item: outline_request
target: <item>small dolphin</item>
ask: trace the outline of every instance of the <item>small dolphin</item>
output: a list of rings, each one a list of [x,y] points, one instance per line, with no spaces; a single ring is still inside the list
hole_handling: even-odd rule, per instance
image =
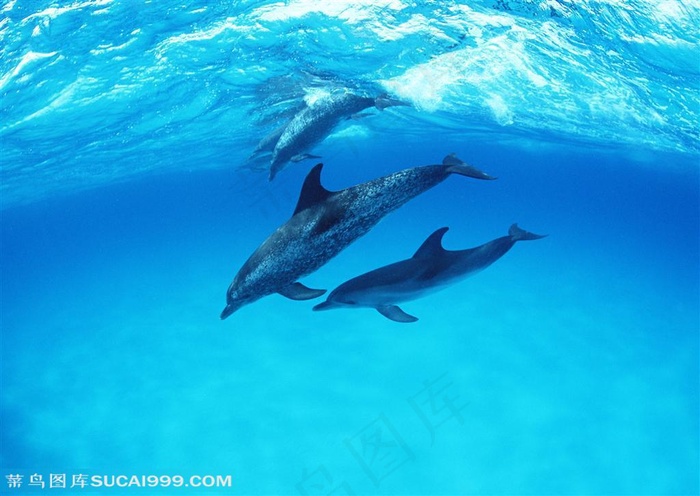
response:
[[[359,96],[351,93],[344,93],[340,95],[331,95],[318,101],[302,110],[287,124],[279,135],[272,152],[269,178],[270,182],[294,157],[304,156],[307,151],[327,137],[340,122],[353,116],[368,108],[374,106],[380,110],[392,106],[407,106],[408,104],[388,97],[384,95],[375,98]],[[274,139],[276,133],[272,133],[269,137]],[[268,142],[263,146],[269,146]]]
[[[316,311],[345,307],[368,307],[377,309],[381,314],[391,320],[404,323],[415,322],[417,318],[406,313],[396,304],[418,298],[427,293],[436,291],[458,280],[466,277],[486,268],[507,253],[517,241],[539,239],[544,237],[521,229],[514,223],[509,230],[509,234],[472,249],[452,251],[443,248],[441,241],[448,228],[444,227],[431,234],[411,258],[379,268],[356,277],[342,284],[330,293],[326,302],[317,305],[312,309]]]
[[[322,164],[316,165],[307,175],[293,216],[266,239],[246,261],[233,280],[226,293],[226,306],[221,314],[221,319],[225,319],[238,309],[267,295],[278,293],[295,300],[308,300],[324,294],[325,290],[311,289],[299,283],[298,279],[317,270],[358,238],[365,234],[386,215],[418,195],[442,182],[452,173],[479,179],[495,179],[489,175],[450,156],[445,159],[451,163],[410,168],[333,193],[323,187],[320,180]]]
[[[249,158],[250,159],[254,158],[259,155],[265,153],[271,154],[280,138],[284,132],[289,123],[290,122],[286,122],[279,126],[272,131],[262,139],[260,141],[254,150]]]

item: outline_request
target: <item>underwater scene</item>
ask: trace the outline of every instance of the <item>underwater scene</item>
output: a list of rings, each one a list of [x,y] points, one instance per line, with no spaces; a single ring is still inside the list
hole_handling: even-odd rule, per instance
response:
[[[0,1],[0,494],[375,495],[691,495],[700,493],[699,367],[700,314],[700,3],[695,0],[328,0],[154,1],[150,0]]]

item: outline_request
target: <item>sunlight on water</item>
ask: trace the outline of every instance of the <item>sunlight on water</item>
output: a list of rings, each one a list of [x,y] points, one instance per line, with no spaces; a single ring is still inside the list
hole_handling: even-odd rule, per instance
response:
[[[192,167],[186,151],[206,140],[209,150],[194,158],[198,165],[217,157],[211,167],[244,167],[246,153],[232,156],[230,150],[247,149],[270,130],[260,118],[281,110],[277,105],[329,87],[355,86],[369,92],[377,91],[375,84],[413,104],[420,113],[442,119],[486,125],[495,133],[527,131],[542,140],[596,142],[604,146],[624,143],[651,149],[698,153],[697,109],[700,104],[693,82],[698,70],[694,55],[699,43],[691,28],[700,11],[699,5],[669,1],[660,3],[560,2],[481,2],[435,6],[392,1],[376,2],[317,3],[297,1],[285,3],[246,2],[236,9],[218,3],[199,8],[148,3],[139,11],[121,2],[83,2],[60,7],[50,5],[26,7],[23,2],[6,4],[0,82],[4,152],[2,191],[4,206],[48,193],[107,183],[114,178]],[[422,121],[397,121],[389,131],[415,132]],[[352,50],[352,64],[345,63],[344,50]],[[236,123],[248,120],[255,127],[243,129]],[[109,173],[99,166],[107,160],[111,165]],[[81,172],[66,175],[65,168]]]

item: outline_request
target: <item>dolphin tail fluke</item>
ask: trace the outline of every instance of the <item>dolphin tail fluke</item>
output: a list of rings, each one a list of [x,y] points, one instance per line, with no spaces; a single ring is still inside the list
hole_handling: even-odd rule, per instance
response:
[[[529,232],[519,228],[517,224],[513,224],[509,229],[509,234],[513,241],[531,240],[535,240],[543,238],[548,235],[540,235]]]
[[[447,170],[448,172],[483,180],[495,180],[496,178],[474,167],[467,164],[459,158],[454,154],[447,155],[443,160],[443,165],[448,166]]]
[[[386,305],[384,306],[377,307],[378,312],[387,318],[393,321],[403,323],[409,323],[414,322],[419,319],[410,315],[405,312],[399,307],[395,305]]]
[[[295,282],[279,291],[280,294],[290,299],[300,301],[312,299],[320,296],[324,294],[327,290],[315,289],[309,288],[298,282]]]

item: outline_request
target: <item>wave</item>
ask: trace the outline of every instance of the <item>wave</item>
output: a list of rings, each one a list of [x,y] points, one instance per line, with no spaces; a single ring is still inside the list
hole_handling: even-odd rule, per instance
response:
[[[0,135],[3,151],[1,194],[6,205],[61,190],[71,190],[163,170],[242,166],[259,139],[316,92],[342,87],[369,93],[386,91],[411,103],[414,109],[391,120],[361,123],[370,128],[411,135],[429,127],[439,134],[460,134],[486,129],[494,135],[523,137],[531,143],[562,142],[601,147],[623,146],[695,156],[700,153],[698,67],[700,5],[697,1],[663,0],[598,1],[538,0],[484,0],[470,3],[391,0],[352,0],[316,2],[309,0],[195,3],[148,2],[142,5],[108,0],[79,1],[59,8],[52,3],[15,0],[4,4],[0,26]]]

